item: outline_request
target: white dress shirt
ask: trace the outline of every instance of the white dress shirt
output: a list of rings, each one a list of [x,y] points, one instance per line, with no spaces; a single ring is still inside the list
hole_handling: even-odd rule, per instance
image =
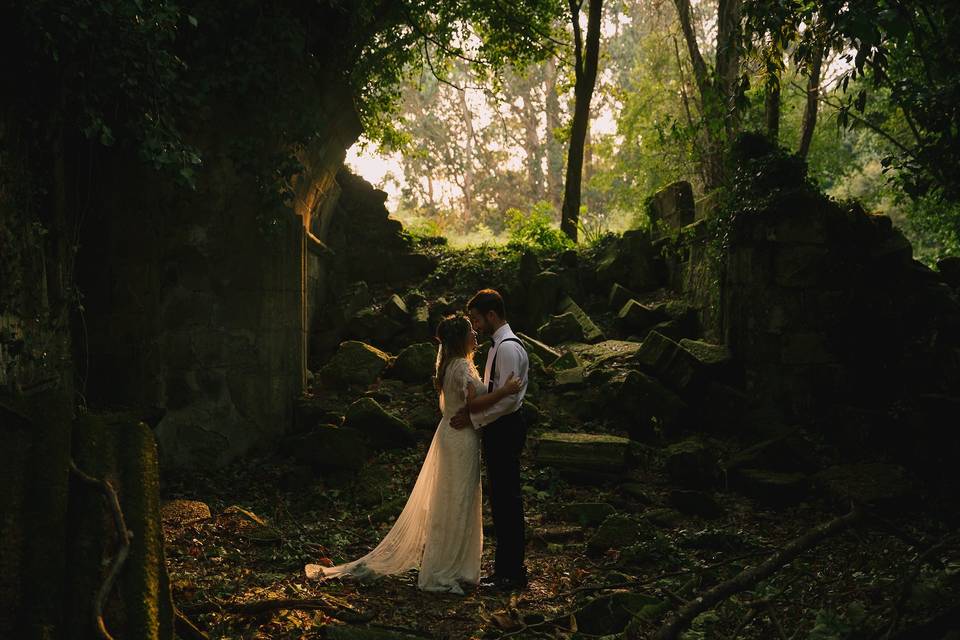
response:
[[[492,364],[496,356],[496,378],[493,382],[493,390],[501,387],[506,381],[511,373],[523,383],[518,394],[506,396],[485,410],[469,414],[474,427],[479,429],[501,417],[513,413],[521,407],[527,386],[529,363],[527,354],[522,345],[516,342],[503,342],[507,338],[519,339],[505,322],[493,335],[493,345],[487,355],[483,383],[489,389]]]

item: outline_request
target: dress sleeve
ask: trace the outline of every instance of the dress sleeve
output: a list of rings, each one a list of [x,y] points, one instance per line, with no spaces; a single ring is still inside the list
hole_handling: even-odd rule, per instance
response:
[[[465,360],[461,360],[457,362],[456,378],[457,382],[457,388],[461,395],[461,399],[465,405],[467,401],[469,388],[475,384],[475,380],[470,371],[470,368]]]

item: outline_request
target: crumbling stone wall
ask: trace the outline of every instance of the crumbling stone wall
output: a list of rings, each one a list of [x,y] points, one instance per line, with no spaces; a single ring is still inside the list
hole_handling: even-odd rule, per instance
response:
[[[175,187],[140,165],[118,162],[101,173],[109,177],[100,188],[98,205],[86,222],[78,283],[85,296],[87,343],[83,357],[89,360],[88,399],[93,406],[130,406],[158,419],[155,430],[164,464],[174,467],[222,464],[281,435],[292,422],[293,402],[304,388],[307,328],[325,277],[316,257],[323,245],[313,232],[322,228],[322,212],[338,195],[335,177],[347,149],[359,134],[359,123],[347,96],[331,91],[320,107],[331,113],[329,133],[301,156],[305,170],[297,177],[293,207],[278,217],[265,216],[262,196],[228,151],[232,127],[241,128],[245,122],[224,123],[203,140],[206,166],[195,191]]]

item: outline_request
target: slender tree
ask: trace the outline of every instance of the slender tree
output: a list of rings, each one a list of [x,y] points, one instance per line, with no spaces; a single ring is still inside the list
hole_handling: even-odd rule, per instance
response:
[[[588,125],[590,104],[596,82],[599,53],[600,30],[602,13],[602,0],[588,0],[588,17],[586,39],[584,40],[580,23],[580,14],[583,0],[570,0],[571,17],[574,40],[575,85],[574,90],[574,111],[571,129],[564,194],[561,216],[561,229],[573,242],[577,241],[578,222],[581,197],[582,173],[585,143]]]

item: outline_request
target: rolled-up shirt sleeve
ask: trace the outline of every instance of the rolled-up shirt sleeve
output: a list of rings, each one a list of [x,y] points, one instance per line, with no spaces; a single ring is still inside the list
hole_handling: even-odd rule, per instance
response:
[[[474,428],[479,429],[501,417],[514,412],[521,406],[526,389],[528,370],[528,361],[520,347],[514,342],[504,341],[497,347],[496,358],[496,377],[494,385],[494,389],[500,388],[506,381],[511,373],[522,380],[523,386],[518,394],[506,396],[485,410],[469,414]]]

